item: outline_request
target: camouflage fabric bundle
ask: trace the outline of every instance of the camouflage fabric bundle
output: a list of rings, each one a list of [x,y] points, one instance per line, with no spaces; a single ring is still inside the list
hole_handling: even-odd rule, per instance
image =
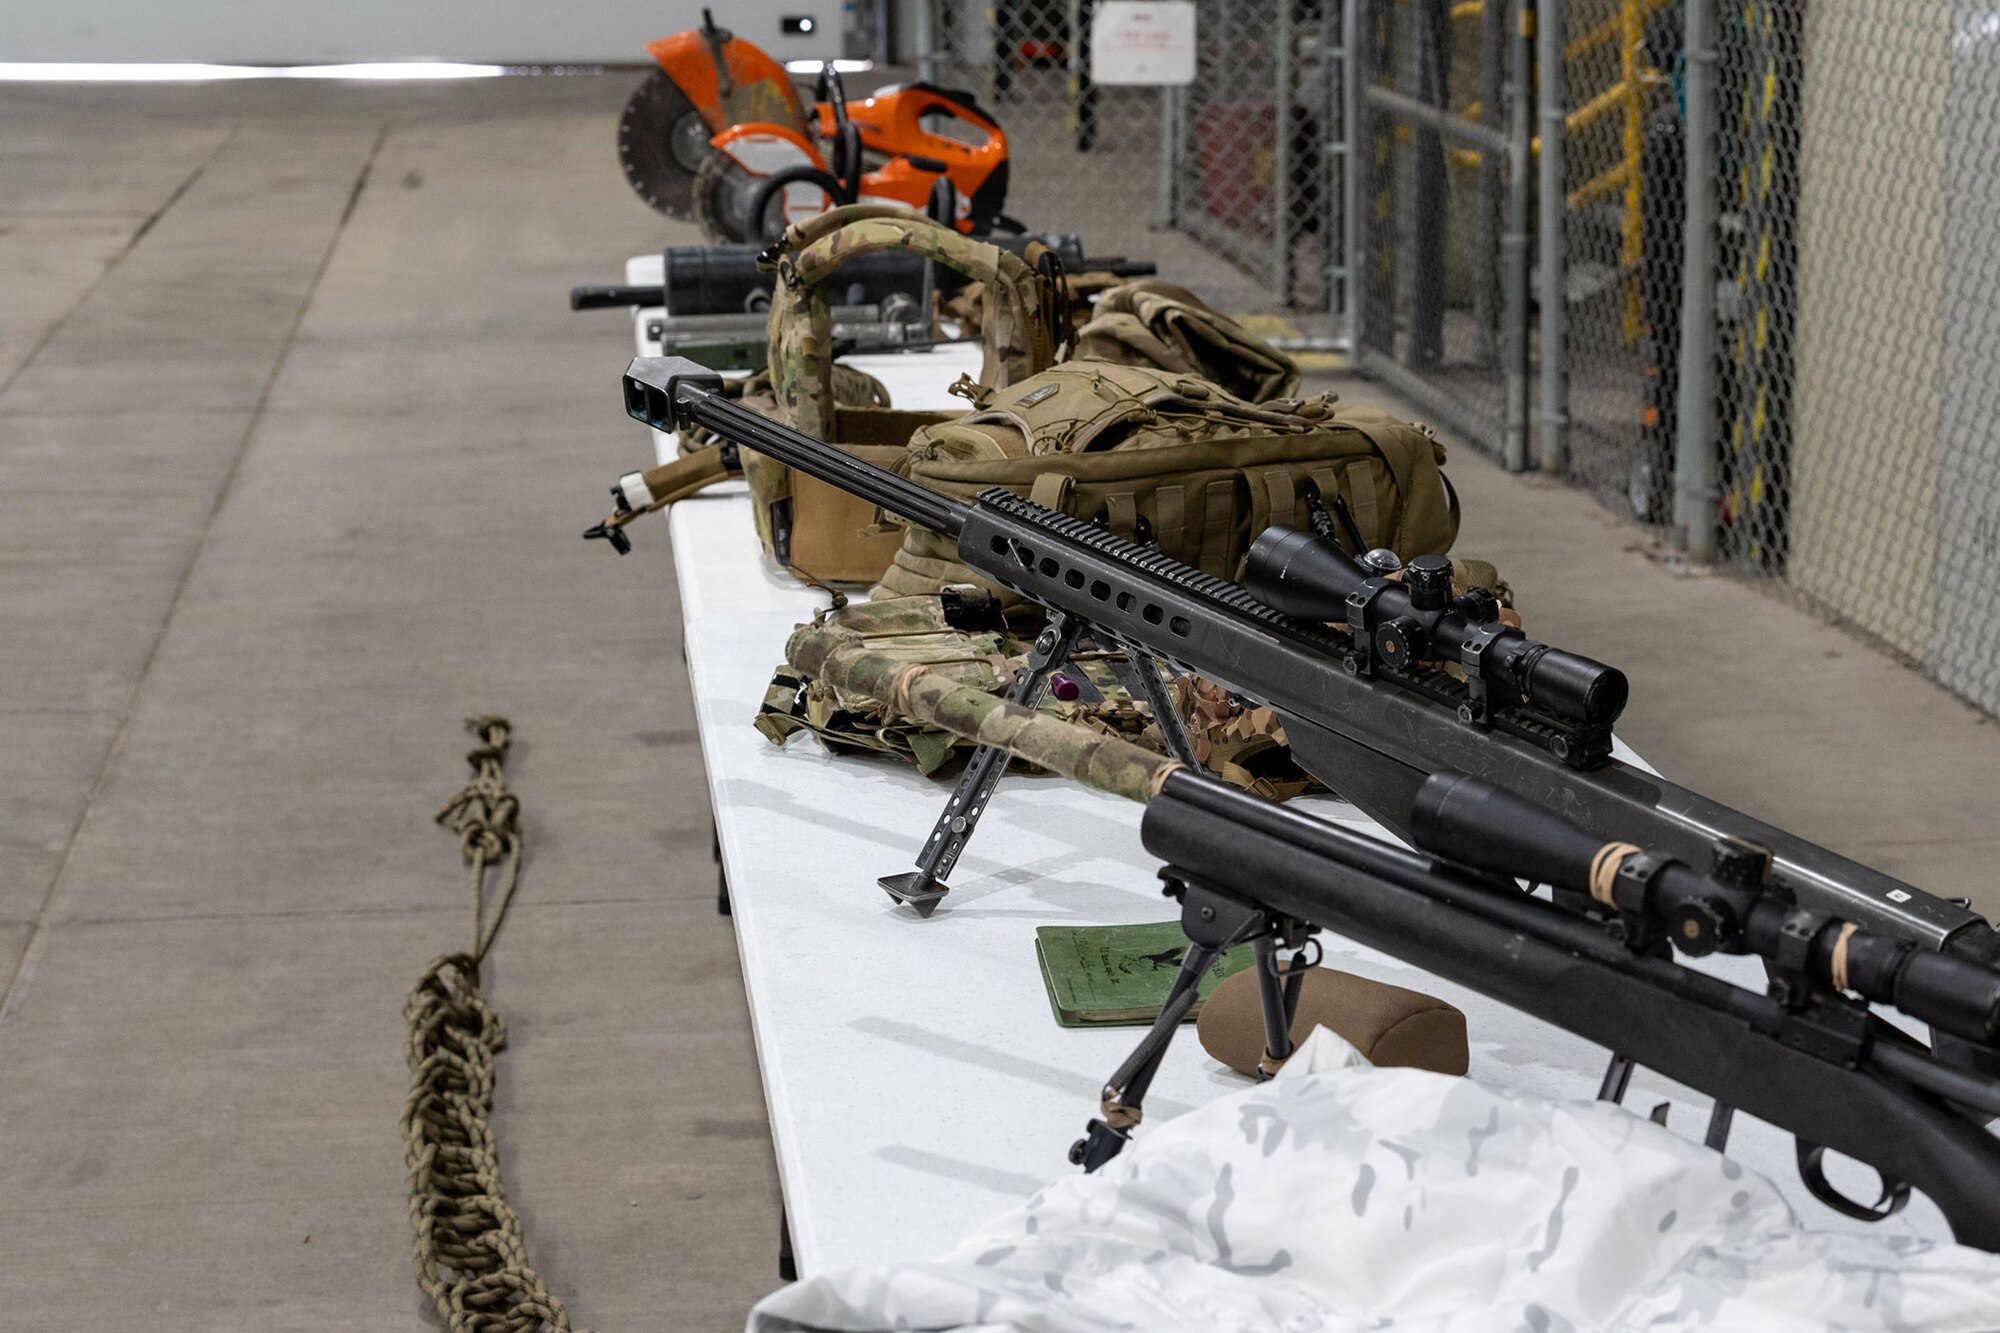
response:
[[[1066,277],[1071,317],[1067,360],[1102,360],[1199,376],[1252,403],[1272,400],[1296,392],[1300,376],[1296,362],[1228,317],[1214,310],[1188,289],[1155,279],[1133,281],[1093,271]],[[986,326],[986,294],[983,285],[974,283],[940,306],[940,314],[956,322],[964,336],[980,334]]]
[[[1131,280],[1106,272],[1090,271],[1064,275],[1063,283],[1069,298],[1067,305],[1070,317],[1064,339],[1073,343],[1074,334],[1092,317],[1091,303],[1105,292],[1126,284]],[[965,284],[952,298],[939,297],[938,314],[956,324],[961,337],[982,336],[987,322],[987,295],[984,283],[973,282]]]
[[[962,735],[900,715],[875,698],[846,696],[800,664],[823,658],[829,644],[860,646],[897,667],[923,666],[935,678],[994,696],[1003,694],[1033,641],[1002,629],[959,629],[948,619],[940,597],[892,598],[848,605],[821,614],[795,634],[786,665],[777,670],[753,725],[779,746],[799,731],[812,732],[834,753],[872,752],[911,759],[926,776],[940,774],[971,753],[975,743]],[[1039,710],[1050,717],[1135,741],[1150,724],[1150,717],[1118,681],[1115,668],[1125,660],[1120,654],[1080,653],[1061,671],[1078,688],[1078,698],[1066,702],[1046,693]],[[795,647],[816,637],[821,649],[814,658],[802,658]]]
[[[1174,700],[1198,762],[1225,781],[1273,801],[1281,801],[1326,788],[1292,760],[1282,724],[1270,707],[1244,708],[1222,686],[1198,677],[1181,675],[1172,682]],[[1165,751],[1157,727],[1148,727],[1140,738],[1142,744]]]
[[[965,629],[936,595],[851,603],[821,613],[794,632],[753,725],[778,746],[800,731],[813,733],[835,754],[873,753],[909,759],[927,776],[945,776],[976,747],[967,728],[952,729],[924,719],[888,700],[890,681],[922,679],[928,692],[967,690],[998,701],[1025,659],[1033,634],[998,628]],[[1171,682],[1172,694],[1200,764],[1225,781],[1276,802],[1327,789],[1292,760],[1282,726],[1270,708],[1245,708],[1217,684],[1182,675]],[[1163,758],[1167,750],[1149,709],[1135,699],[1121,678],[1134,667],[1122,653],[1083,652],[1060,670],[1079,690],[1068,702],[1046,693],[1036,713],[1090,735],[1119,737]],[[840,688],[826,679],[826,663],[836,654],[867,656],[867,671],[842,677],[870,682],[861,689]],[[997,615],[997,604],[984,600],[981,619]]]
[[[1372,408],[1337,405],[1331,395],[1253,405],[1195,377],[1136,365],[1072,360],[999,390],[963,381],[953,388],[974,403],[974,412],[917,431],[895,469],[932,489],[964,501],[995,485],[1077,518],[1098,521],[1118,536],[1153,541],[1166,555],[1218,578],[1235,579],[1252,540],[1268,526],[1302,526],[1309,489],[1327,506],[1342,497],[1369,545],[1388,547],[1408,557],[1446,552],[1458,530],[1458,504],[1442,474],[1443,447],[1421,428]],[[884,595],[907,596],[972,582],[1017,606],[1019,599],[960,564],[953,542],[911,527],[877,587]]]
[[[1158,280],[1140,280],[1112,288],[1098,297],[1090,319],[1077,332],[1072,359],[1113,361],[1196,375],[1249,402],[1267,402],[1295,393],[1301,376],[1295,361],[1210,307],[1185,288]]]

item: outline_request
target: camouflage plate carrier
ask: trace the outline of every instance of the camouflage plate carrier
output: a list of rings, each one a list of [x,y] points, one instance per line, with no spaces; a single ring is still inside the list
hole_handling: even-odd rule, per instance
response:
[[[790,227],[773,250],[777,275],[769,322],[770,370],[778,420],[816,438],[840,445],[871,462],[892,465],[916,430],[951,419],[956,414],[842,408],[836,392],[829,279],[842,263],[889,250],[914,252],[983,283],[998,296],[1000,315],[984,333],[983,383],[1008,385],[1053,363],[1058,338],[1057,309],[1050,282],[1018,256],[906,211],[886,206],[852,205],[816,215]],[[897,531],[881,524],[868,504],[750,451],[742,452],[757,528],[766,550],[796,572],[819,580],[869,582],[880,575],[900,543]]]

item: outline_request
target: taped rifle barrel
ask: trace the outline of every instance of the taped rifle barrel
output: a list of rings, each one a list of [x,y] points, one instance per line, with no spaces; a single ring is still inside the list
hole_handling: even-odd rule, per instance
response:
[[[627,371],[625,385],[628,414],[659,430],[676,431],[688,422],[698,423],[725,439],[780,462],[940,535],[956,541],[964,525],[967,506],[723,398],[719,374],[684,357],[634,358]]]
[[[1696,956],[1720,948],[1778,961],[1795,950],[1797,966],[1815,981],[1885,1003],[1944,1032],[1990,1048],[2000,1045],[2000,972],[1968,958],[1916,948],[1906,940],[1855,928],[1832,916],[1793,921],[1793,908],[1760,882],[1737,874],[1728,879],[1673,859],[1662,859],[1651,872],[1646,900],[1662,922],[1680,926],[1665,932],[1677,948]],[[1414,804],[1412,833],[1418,848],[1464,866],[1604,897],[1611,876],[1636,845],[1606,841],[1566,817],[1533,801],[1473,777],[1438,772],[1425,781]]]

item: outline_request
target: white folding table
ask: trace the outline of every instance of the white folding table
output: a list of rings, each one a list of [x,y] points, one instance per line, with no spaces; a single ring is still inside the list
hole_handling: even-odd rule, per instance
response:
[[[925,1259],[1070,1168],[1064,1154],[1095,1112],[1102,1083],[1138,1041],[1141,1028],[1063,1029],[1054,1022],[1032,947],[1037,925],[1134,923],[1174,918],[1138,837],[1139,806],[1059,780],[1008,775],[951,878],[951,893],[928,921],[892,904],[875,879],[908,868],[950,789],[897,762],[831,757],[809,736],[777,748],[750,726],[791,629],[827,601],[763,559],[740,482],[676,504],[669,512],[690,678],[798,1271]],[[1328,965],[1440,996],[1467,1013],[1473,1077],[1513,1089],[1574,1100],[1595,1095],[1608,1052],[1373,950],[1323,935]],[[886,382],[898,407],[952,406],[942,391],[977,352],[961,347],[849,360]],[[1177,1040],[1145,1103],[1154,1123],[1243,1084],[1204,1054],[1189,1027]],[[1729,1153],[1770,1176],[1813,1226],[1859,1226],[1812,1200],[1797,1179],[1788,1136],[1739,1114]],[[1624,1102],[1638,1114],[1669,1100],[1673,1128],[1698,1141],[1708,1120],[1708,1100],[1641,1069]],[[1925,1199],[1884,1225],[1906,1233],[1948,1237],[1941,1215]],[[1346,802],[1324,797],[1301,803],[1317,816],[1387,836]],[[1749,959],[1709,959],[1704,968],[1757,985],[1761,969]],[[1852,1193],[1873,1198],[1865,1169],[1842,1163]]]

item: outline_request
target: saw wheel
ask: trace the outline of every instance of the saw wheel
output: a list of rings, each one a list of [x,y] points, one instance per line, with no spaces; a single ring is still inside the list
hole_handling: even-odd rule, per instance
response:
[[[707,237],[718,243],[741,243],[745,238],[744,213],[746,209],[747,178],[726,154],[711,151],[693,177],[691,196],[693,217]]]
[[[628,182],[644,201],[662,214],[684,221],[698,221],[695,199],[695,176],[712,153],[708,143],[712,132],[697,110],[664,70],[654,70],[633,92],[622,111],[618,134],[618,156]]]

